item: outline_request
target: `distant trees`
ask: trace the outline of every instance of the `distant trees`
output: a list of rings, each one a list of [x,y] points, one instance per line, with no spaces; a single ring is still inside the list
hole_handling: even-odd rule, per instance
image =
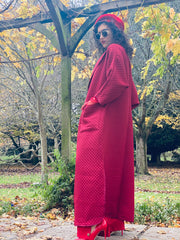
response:
[[[178,88],[178,67],[180,47],[179,46],[179,26],[178,28],[179,15],[171,8],[165,4],[156,5],[144,8],[137,9],[135,21],[137,24],[139,21],[142,27],[142,33],[139,32],[138,26],[134,25],[134,36],[133,41],[137,49],[133,63],[133,74],[140,100],[140,105],[133,113],[133,117],[135,125],[136,151],[136,169],[137,173],[148,173],[147,158],[147,139],[155,122],[160,116],[165,114],[164,110],[172,94],[176,92]]]
[[[151,134],[149,136],[147,140],[147,153],[151,155],[151,162],[158,164],[160,163],[160,157],[161,153],[164,153],[168,151],[172,151],[180,147],[180,130],[174,129],[169,125],[165,123],[164,122],[163,127],[158,127],[155,125],[152,126]]]
[[[76,75],[78,80],[72,84],[76,92],[72,94],[75,100],[72,105],[74,116],[73,121],[74,130],[76,133],[80,106],[87,85],[82,84],[82,79],[87,78],[94,63],[94,58],[86,58],[85,46],[89,49],[89,43],[81,41],[78,46],[77,51],[72,58],[68,55],[68,62],[63,61],[61,66],[68,66],[68,73],[64,70],[63,74],[64,84],[66,85],[67,93],[59,91],[61,84],[61,73],[58,67],[61,60],[57,54],[60,49],[58,43],[54,25],[48,24],[45,26],[37,24],[32,27],[43,34],[39,33],[32,29],[26,28],[5,31],[0,34],[0,46],[1,62],[7,62],[1,65],[0,95],[0,129],[2,133],[6,129],[8,133],[16,132],[12,129],[16,126],[17,130],[26,128],[23,134],[27,137],[28,141],[36,141],[38,134],[40,130],[41,142],[42,163],[46,163],[42,168],[43,174],[42,179],[46,181],[44,177],[46,174],[45,167],[47,160],[47,136],[53,136],[56,149],[58,144],[57,137],[61,129],[61,120],[59,114],[61,110],[60,98],[63,96],[69,114],[69,104],[71,100],[68,96],[70,89],[70,76],[72,81]],[[178,72],[179,52],[179,15],[171,8],[164,4],[139,9],[136,14],[135,23],[133,19],[130,29],[136,50],[135,57],[133,63],[133,74],[140,100],[140,106],[134,110],[133,115],[135,126],[136,148],[136,171],[139,173],[147,173],[147,140],[153,126],[153,124],[160,124],[163,120],[167,120],[169,116],[176,116],[176,125],[179,119],[178,104],[175,100],[178,93]],[[40,11],[48,11],[45,1],[41,1],[39,5],[35,5],[30,1],[23,0],[21,5],[19,3],[13,11],[4,12],[0,19],[6,20],[12,17],[18,17],[22,18],[31,17]],[[75,34],[85,19],[78,19],[72,21],[72,29],[68,28],[68,39]],[[168,103],[174,106],[171,110],[165,111],[164,110]],[[80,39],[77,34],[77,40],[74,36],[75,43],[71,42],[71,47],[76,45]],[[33,127],[38,123],[39,129],[33,132]],[[79,6],[84,5],[84,0],[77,2]],[[65,122],[70,127],[70,119]],[[65,119],[68,117],[65,114],[61,116]],[[71,61],[73,66],[70,75]],[[70,25],[70,21],[63,30]],[[75,0],[70,3],[74,6]],[[127,10],[125,14],[127,18]],[[66,45],[66,38],[64,39]]]
[[[6,99],[7,93],[10,99],[8,99],[10,105],[3,106],[7,114],[3,114],[3,122],[0,123],[3,129],[5,127],[4,122],[9,121],[6,127],[10,130],[16,126],[22,126],[19,128],[23,129],[26,124],[27,128],[23,134],[27,136],[28,126],[32,125],[33,122],[38,123],[39,127],[41,147],[42,182],[47,182],[47,125],[54,127],[48,127],[54,132],[55,125],[53,119],[60,115],[54,109],[60,108],[60,100],[59,91],[60,83],[56,80],[55,76],[57,73],[56,69],[60,61],[59,57],[55,55],[56,51],[51,51],[52,47],[48,40],[41,34],[33,30],[25,28],[24,31],[12,30],[4,31],[0,37],[0,47],[1,61],[7,63],[1,69],[0,76],[1,74],[0,84],[4,91],[5,96],[1,97]],[[33,136],[34,132],[32,129],[29,133],[28,141]],[[49,54],[49,57],[43,58],[42,54]],[[12,122],[12,115],[13,117],[15,121]],[[38,58],[35,60],[31,60],[34,58]],[[34,137],[33,142],[36,141]],[[6,136],[7,134],[7,128],[6,130]]]

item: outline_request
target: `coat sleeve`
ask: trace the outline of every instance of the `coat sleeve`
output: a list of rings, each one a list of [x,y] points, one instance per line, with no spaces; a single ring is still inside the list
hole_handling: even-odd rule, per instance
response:
[[[108,47],[106,54],[105,68],[104,68],[106,72],[106,78],[103,84],[96,94],[95,97],[100,104],[104,105],[113,101],[117,98],[123,93],[125,89],[129,87],[129,77],[128,79],[129,72],[128,74],[129,61],[124,49],[121,46],[113,44]]]

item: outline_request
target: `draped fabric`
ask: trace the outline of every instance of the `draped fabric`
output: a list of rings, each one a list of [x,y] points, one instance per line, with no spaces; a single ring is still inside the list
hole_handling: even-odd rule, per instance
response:
[[[80,226],[88,226],[95,225],[101,222],[104,217],[108,217],[132,222],[134,218],[134,155],[133,136],[132,113],[132,109],[136,107],[139,103],[136,89],[132,78],[130,61],[123,47],[117,44],[111,44],[100,58],[96,64],[92,74],[86,99],[87,102],[93,97],[97,98],[98,103],[84,107],[80,118],[78,131],[76,163],[75,178],[74,203],[75,211],[75,225]]]

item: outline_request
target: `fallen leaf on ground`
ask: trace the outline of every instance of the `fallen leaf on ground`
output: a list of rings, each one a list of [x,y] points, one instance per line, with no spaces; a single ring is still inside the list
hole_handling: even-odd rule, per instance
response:
[[[137,229],[134,228],[126,228],[125,231],[133,231]]]
[[[166,234],[166,231],[161,230],[156,233],[162,234]]]
[[[56,215],[52,213],[48,213],[47,216],[48,219],[55,220],[56,219]]]

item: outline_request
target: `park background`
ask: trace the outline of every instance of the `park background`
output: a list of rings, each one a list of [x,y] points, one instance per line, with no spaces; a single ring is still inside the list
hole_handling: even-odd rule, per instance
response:
[[[63,158],[62,151],[62,121],[64,114],[62,104],[63,98],[62,88],[64,71],[62,75],[63,57],[59,50],[56,36],[57,30],[53,23],[49,22],[45,24],[37,24],[27,27],[4,30],[0,32],[0,54],[1,58],[0,83],[0,170],[1,177],[0,184],[0,215],[6,214],[15,217],[19,215],[34,216],[44,218],[56,219],[60,216],[66,219],[73,219],[73,191],[77,128],[82,105],[86,95],[88,83],[92,70],[99,56],[93,43],[92,34],[92,28],[87,32],[78,44],[71,59],[71,153],[68,158]],[[180,158],[180,137],[179,106],[180,102],[179,87],[179,54],[180,50],[179,33],[180,20],[179,10],[180,2],[178,0],[154,5],[117,11],[114,13],[123,18],[126,30],[134,47],[134,57],[132,61],[132,68],[133,78],[136,85],[141,105],[133,111],[134,128],[135,170],[135,203],[136,207],[135,218],[136,223],[154,224],[158,226],[179,226],[180,198],[179,174]],[[47,14],[49,11],[45,1],[26,0],[17,1],[1,1],[0,25],[15,18],[24,20],[40,14]],[[75,1],[59,1],[65,7],[78,10],[89,9],[96,4],[110,4],[114,1]],[[71,19],[71,36],[73,37],[87,19],[83,17]],[[70,27],[61,15],[65,29]]]

